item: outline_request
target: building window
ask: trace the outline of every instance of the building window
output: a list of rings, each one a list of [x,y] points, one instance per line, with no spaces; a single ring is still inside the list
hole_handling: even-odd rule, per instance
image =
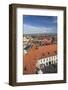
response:
[[[54,59],[54,56],[52,56],[52,59]]]
[[[48,62],[46,62],[47,67],[48,66]]]
[[[49,60],[49,65],[51,65],[51,62]]]
[[[53,60],[52,63],[53,65]]]
[[[45,58],[44,61],[45,63]]]
[[[52,56],[52,59],[54,59],[54,56]]]
[[[53,57],[56,59],[56,56]]]

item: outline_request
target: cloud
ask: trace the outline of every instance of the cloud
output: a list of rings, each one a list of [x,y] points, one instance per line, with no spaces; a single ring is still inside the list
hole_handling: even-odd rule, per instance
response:
[[[30,34],[43,33],[56,33],[56,27],[52,26],[53,27],[40,27],[42,26],[38,27],[33,26],[25,24],[24,25],[24,34]]]

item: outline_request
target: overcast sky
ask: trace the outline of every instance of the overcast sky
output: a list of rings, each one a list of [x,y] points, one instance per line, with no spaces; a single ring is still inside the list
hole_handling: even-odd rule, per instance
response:
[[[57,17],[55,16],[36,16],[24,15],[23,18],[24,30],[24,34],[29,34],[42,33],[57,33]]]

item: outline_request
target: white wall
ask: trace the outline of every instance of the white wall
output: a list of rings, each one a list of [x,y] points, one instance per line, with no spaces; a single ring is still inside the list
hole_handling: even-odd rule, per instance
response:
[[[68,83],[64,84],[57,84],[53,85],[55,84],[51,85],[41,85],[33,86],[29,86],[25,87],[27,86],[21,87],[23,86],[19,87],[12,87],[8,85],[8,75],[9,65],[8,67],[9,63],[9,44],[8,46],[9,42],[8,39],[9,41],[9,13],[8,9],[9,11],[9,6],[7,6],[11,3],[18,3],[25,4],[23,3],[28,4],[32,4],[47,5],[53,5],[57,6],[55,5],[60,6],[67,6],[68,8],[67,2],[68,4],[68,0],[0,0],[0,90],[23,90],[21,89],[26,90],[36,90],[34,89],[38,90],[36,89],[41,90],[45,90],[45,89],[49,90],[53,89],[52,90],[56,89],[55,90],[61,89],[60,90],[62,89],[63,90],[65,89],[66,90],[68,89]],[[67,33],[67,39],[68,37],[68,31]],[[68,19],[67,17],[67,21],[68,23]],[[68,11],[67,14],[68,16]],[[68,30],[68,25],[67,28]],[[68,82],[68,77],[67,80]],[[67,49],[68,51],[68,48]],[[68,66],[67,67],[68,69]]]

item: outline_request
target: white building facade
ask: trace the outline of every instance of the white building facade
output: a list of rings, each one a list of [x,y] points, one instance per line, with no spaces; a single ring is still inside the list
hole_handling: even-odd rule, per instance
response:
[[[36,67],[38,67],[39,68],[41,64],[45,64],[45,66],[49,66],[49,64],[56,64],[57,62],[57,55],[53,55],[55,56],[52,56],[44,58],[37,60]]]

